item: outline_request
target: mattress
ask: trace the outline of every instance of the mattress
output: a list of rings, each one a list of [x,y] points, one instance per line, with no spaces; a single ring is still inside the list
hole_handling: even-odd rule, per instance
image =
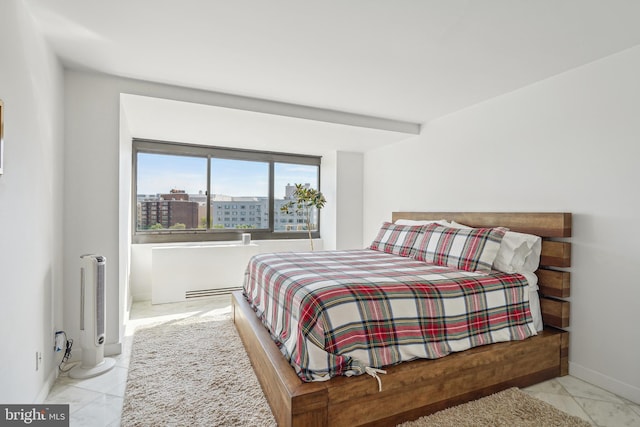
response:
[[[474,347],[499,342],[525,339],[537,333],[529,304],[530,292],[529,283],[524,276],[493,271],[487,275],[428,264],[409,258],[368,249],[363,250],[260,254],[251,258],[245,274],[244,295],[302,381],[323,381],[338,375],[356,375],[417,358],[437,358]]]

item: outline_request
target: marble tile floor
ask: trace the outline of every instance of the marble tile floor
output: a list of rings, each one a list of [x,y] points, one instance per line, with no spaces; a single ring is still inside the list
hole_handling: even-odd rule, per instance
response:
[[[60,375],[44,403],[70,403],[70,427],[112,427],[119,426],[127,376],[127,372],[135,328],[147,324],[161,322],[200,314],[214,310],[220,312],[230,312],[229,296],[222,296],[171,304],[153,305],[148,302],[134,302],[126,328],[122,354],[115,356],[116,366],[110,371],[97,377],[83,380],[70,379],[66,374]],[[593,385],[571,376],[567,376],[550,380],[527,388],[526,392],[539,399],[545,401],[570,414],[583,418],[595,426],[640,426],[640,406]]]

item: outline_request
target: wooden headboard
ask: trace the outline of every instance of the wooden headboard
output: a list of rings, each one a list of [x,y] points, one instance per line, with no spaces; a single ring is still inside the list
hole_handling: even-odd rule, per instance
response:
[[[461,212],[392,212],[392,218],[394,222],[399,219],[422,220],[438,220],[443,219],[456,222],[473,227],[505,227],[513,231],[533,234],[542,237],[542,246],[540,267],[537,271],[542,316],[544,324],[558,328],[565,328],[569,326],[569,316],[570,302],[563,299],[570,297],[570,272],[561,270],[571,266],[571,243],[567,240],[571,235],[571,213],[505,213]]]

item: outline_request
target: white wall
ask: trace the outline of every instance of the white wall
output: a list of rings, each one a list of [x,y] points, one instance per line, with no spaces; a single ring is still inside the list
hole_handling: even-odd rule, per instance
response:
[[[91,253],[103,255],[107,258],[106,305],[106,327],[105,354],[119,353],[123,320],[119,304],[124,297],[120,292],[120,270],[118,266],[120,258],[119,212],[119,140],[120,136],[119,125],[120,110],[119,93],[116,88],[90,76],[65,70],[65,129],[66,149],[64,215],[65,230],[64,267],[65,288],[64,293],[65,304],[64,317],[65,327],[71,338],[79,338],[80,306],[79,276],[81,255]],[[73,357],[79,357],[81,349],[78,345]]]
[[[179,271],[183,297],[184,291],[191,290],[211,289],[222,287],[237,287],[242,286],[242,278],[250,256],[257,253],[292,251],[310,251],[310,244],[308,239],[297,240],[261,240],[252,242],[256,246],[231,248],[229,253],[219,259],[215,259],[217,251],[227,249],[220,247],[232,243],[239,244],[239,242],[219,242],[148,244],[135,244],[131,246],[131,290],[133,301],[152,301],[153,276],[159,274],[165,274],[164,279],[171,280],[175,277],[173,273],[167,271],[171,269]],[[177,255],[169,267],[153,270],[153,248],[170,248],[173,255]],[[219,277],[213,277],[217,268],[221,268],[221,263],[224,269],[233,269],[221,275],[229,282],[221,282]],[[314,239],[314,250],[319,251],[324,249],[323,239]],[[236,276],[235,280],[228,279]]]
[[[362,214],[363,164],[364,158],[362,153],[338,151],[327,153],[322,157],[321,182],[321,190],[327,201],[325,207],[321,212],[321,232],[325,249],[329,250],[340,249],[362,249]]]
[[[5,154],[4,174],[0,176],[0,340],[2,347],[0,354],[0,403],[37,403],[44,399],[57,375],[57,360],[53,350],[54,331],[62,326],[62,260],[63,248],[62,217],[63,186],[62,181],[63,159],[63,75],[61,66],[35,29],[34,23],[20,0],[2,0],[0,4],[0,97],[5,103]],[[42,363],[36,372],[36,352],[42,352]]]
[[[132,298],[130,286],[130,276],[132,217],[131,213],[132,187],[131,179],[132,169],[132,136],[130,134],[126,116],[123,108],[120,109],[119,126],[120,133],[119,140],[119,196],[120,200],[119,207],[119,245],[120,250],[119,257],[119,297],[121,301],[119,308],[119,319],[128,319],[132,302]],[[124,335],[124,324],[120,323],[120,336]]]
[[[364,157],[362,153],[348,152],[338,152],[336,172],[337,178],[336,177],[337,186],[336,197],[332,202],[337,206],[337,215],[338,221],[335,228],[336,238],[336,249],[360,249],[364,247],[361,243],[363,239],[363,229],[362,225],[363,211],[363,173]]]
[[[640,403],[640,330],[637,326],[640,285],[636,268],[640,255],[640,229],[637,225],[640,215],[640,82],[640,46],[614,55],[432,122],[423,127],[422,136],[365,154],[365,183],[364,188],[365,240],[373,238],[381,222],[389,219],[393,210],[454,211],[564,211],[573,213],[572,294],[571,298],[570,373]]]
[[[324,248],[328,250],[335,250],[337,243],[337,220],[338,206],[335,202],[338,192],[337,179],[338,151],[333,151],[323,155],[321,165],[321,176],[320,189],[327,201],[324,208],[320,211],[320,225]]]

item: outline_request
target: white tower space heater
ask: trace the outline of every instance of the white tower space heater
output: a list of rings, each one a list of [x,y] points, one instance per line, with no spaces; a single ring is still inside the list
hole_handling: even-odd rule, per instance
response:
[[[99,255],[82,255],[81,260],[80,303],[80,340],[82,351],[82,363],[74,367],[69,373],[70,378],[80,379],[93,377],[108,371],[114,367],[116,360],[109,358],[104,358],[104,349],[106,314],[106,257]]]

